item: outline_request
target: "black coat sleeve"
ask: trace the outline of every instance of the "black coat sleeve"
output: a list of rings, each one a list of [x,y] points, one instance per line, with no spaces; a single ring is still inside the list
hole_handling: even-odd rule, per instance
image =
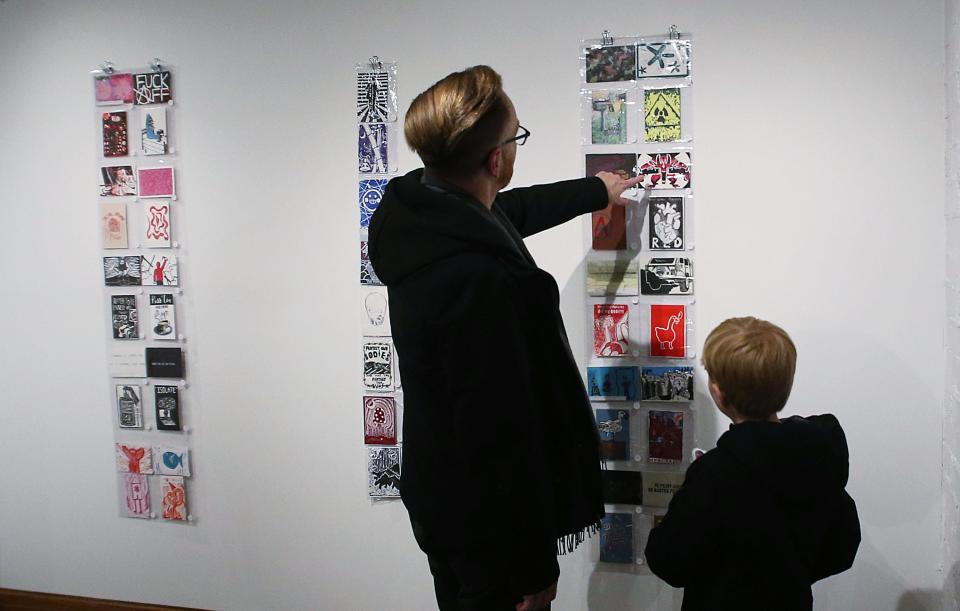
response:
[[[528,187],[512,189],[499,194],[496,201],[506,215],[524,238],[566,222],[582,214],[599,210],[607,206],[608,194],[602,179],[591,177]]]
[[[823,519],[824,529],[820,545],[811,568],[811,581],[815,582],[830,576],[838,574],[852,567],[861,539],[861,534],[858,514],[855,502],[845,491],[841,491],[830,507]]]
[[[645,556],[652,572],[674,587],[684,587],[693,582],[700,581],[705,572],[710,570],[718,543],[712,520],[712,494],[709,474],[704,471],[705,463],[702,457],[689,466],[683,485],[673,496],[664,518],[658,526],[651,530],[645,550]]]
[[[525,594],[539,592],[555,582],[559,575],[549,472],[531,367],[537,358],[525,338],[522,301],[516,281],[495,258],[478,255],[460,258],[462,281],[438,329],[442,383],[447,385],[449,423],[459,451],[451,459],[457,463],[461,479],[457,487],[466,490],[471,502],[461,504],[457,513],[477,550],[498,558],[497,568],[511,587]]]
[[[830,431],[831,441],[821,451],[825,453],[833,453],[833,463],[843,466],[836,475],[836,481],[832,483],[836,492],[826,499],[819,522],[822,527],[821,544],[814,554],[812,560],[811,577],[814,582],[845,571],[852,566],[861,541],[861,533],[857,507],[855,502],[845,490],[849,473],[849,452],[845,434],[837,418],[831,414],[807,417],[808,421],[824,427]]]

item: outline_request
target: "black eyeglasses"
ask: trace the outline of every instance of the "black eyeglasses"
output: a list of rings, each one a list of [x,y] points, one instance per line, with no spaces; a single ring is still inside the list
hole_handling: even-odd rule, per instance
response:
[[[521,125],[517,126],[521,132],[520,134],[501,143],[501,146],[508,144],[512,142],[516,142],[518,146],[523,146],[531,134],[531,132]]]

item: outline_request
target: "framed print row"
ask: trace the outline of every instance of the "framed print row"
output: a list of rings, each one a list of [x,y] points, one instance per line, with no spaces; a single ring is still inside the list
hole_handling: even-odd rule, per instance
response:
[[[187,508],[187,483],[193,475],[190,442],[191,424],[197,421],[187,379],[187,334],[192,322],[184,272],[188,262],[185,249],[186,209],[178,192],[174,71],[155,58],[148,67],[121,71],[108,62],[92,73],[95,112],[96,152],[99,168],[96,187],[98,230],[101,236],[106,348],[108,377],[108,403],[113,416],[119,512],[124,517],[188,524],[195,520]]]
[[[689,464],[694,442],[693,400],[702,392],[696,374],[696,283],[694,248],[694,151],[692,37],[672,27],[667,34],[613,37],[606,31],[601,38],[580,40],[580,68],[579,115],[584,177],[608,171],[625,179],[641,177],[638,186],[624,194],[632,202],[626,206],[612,205],[591,215],[589,226],[589,250],[583,267],[587,323],[585,382],[600,434],[602,458],[608,463],[602,479],[607,515],[601,528],[599,560],[608,570],[633,571],[642,563],[642,541],[684,477],[682,470]]]
[[[398,499],[402,441],[402,415],[403,395],[390,328],[388,293],[376,273],[368,256],[367,232],[372,217],[380,203],[389,180],[397,174],[398,127],[397,92],[397,63],[382,61],[375,55],[367,61],[355,64],[358,173],[357,208],[359,215],[359,311],[362,363],[360,409],[362,415],[368,497],[373,501]]]

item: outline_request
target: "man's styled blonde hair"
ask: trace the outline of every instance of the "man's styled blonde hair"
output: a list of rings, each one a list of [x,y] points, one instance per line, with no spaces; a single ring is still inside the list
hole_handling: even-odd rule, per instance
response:
[[[785,406],[791,392],[796,366],[796,348],[788,334],[781,328],[769,322],[752,317],[730,318],[715,328],[706,339],[702,362],[712,381],[718,385],[728,403],[747,419],[767,419]]]
[[[425,166],[453,174],[468,174],[482,166],[488,153],[497,146],[509,119],[509,113],[500,75],[489,66],[479,65],[449,75],[418,95],[413,101],[405,117],[404,134],[409,147],[421,157]]]

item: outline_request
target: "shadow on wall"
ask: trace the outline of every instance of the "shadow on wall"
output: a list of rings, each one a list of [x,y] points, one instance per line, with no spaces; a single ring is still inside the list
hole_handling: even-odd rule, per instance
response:
[[[953,565],[950,571],[945,574],[944,590],[912,590],[902,593],[895,611],[960,611],[960,562]]]

